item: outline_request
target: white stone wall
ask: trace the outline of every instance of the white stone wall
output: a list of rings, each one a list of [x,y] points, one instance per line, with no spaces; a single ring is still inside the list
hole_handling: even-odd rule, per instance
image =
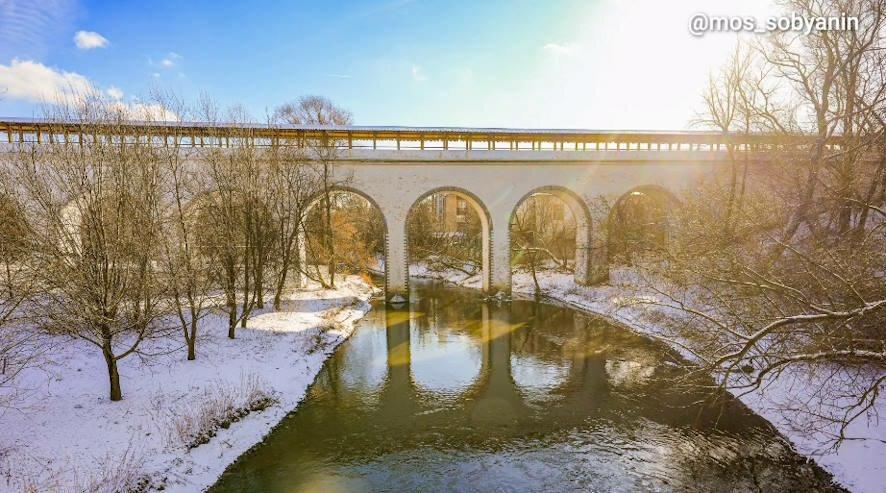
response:
[[[486,288],[492,292],[509,291],[511,278],[509,226],[512,215],[521,200],[535,191],[555,189],[564,191],[564,198],[575,197],[571,205],[578,221],[587,229],[577,238],[587,253],[587,269],[576,269],[581,282],[600,280],[605,269],[605,254],[593,254],[594,237],[599,235],[601,226],[592,222],[590,217],[583,217],[592,198],[602,195],[612,202],[635,187],[653,185],[676,193],[722,168],[723,158],[711,152],[696,153],[676,152],[651,153],[643,151],[622,152],[617,154],[630,154],[634,159],[574,161],[576,153],[565,152],[573,159],[526,160],[510,161],[498,159],[482,161],[474,150],[471,160],[436,160],[448,157],[444,151],[400,151],[398,160],[369,159],[343,155],[335,166],[336,179],[345,181],[348,188],[359,191],[378,205],[387,222],[387,282],[388,296],[408,293],[406,218],[413,205],[433,191],[457,191],[477,208],[481,218],[489,217],[488,233],[484,234],[484,243],[488,250],[488,258],[484,258],[484,268],[488,268]],[[643,161],[641,154],[657,154],[648,161]],[[414,154],[412,160],[403,160],[403,154]],[[663,160],[662,155],[683,158]],[[505,153],[524,156],[532,153]],[[564,152],[549,152],[560,155]]]

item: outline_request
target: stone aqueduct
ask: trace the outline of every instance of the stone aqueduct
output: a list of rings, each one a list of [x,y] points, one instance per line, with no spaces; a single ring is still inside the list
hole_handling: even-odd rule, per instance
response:
[[[765,136],[739,137],[707,132],[658,132],[384,127],[255,126],[165,122],[130,125],[132,138],[173,139],[196,150],[191,159],[199,162],[200,148],[209,146],[266,145],[277,138],[295,144],[319,140],[335,150],[331,154],[335,181],[374,204],[383,215],[386,231],[385,251],[386,297],[408,296],[408,246],[406,230],[408,213],[416,203],[436,192],[452,192],[465,200],[479,213],[483,232],[483,289],[490,293],[511,291],[510,242],[509,233],[512,216],[523,201],[540,191],[563,198],[576,220],[576,281],[583,284],[605,281],[608,276],[607,254],[602,225],[594,223],[590,209],[591,199],[603,196],[611,203],[638,188],[651,186],[675,194],[706,176],[717,174],[729,163],[728,148],[746,150],[759,161],[771,144]],[[57,138],[76,140],[93,138],[101,132],[101,127],[26,119],[0,119],[0,143],[43,142]]]

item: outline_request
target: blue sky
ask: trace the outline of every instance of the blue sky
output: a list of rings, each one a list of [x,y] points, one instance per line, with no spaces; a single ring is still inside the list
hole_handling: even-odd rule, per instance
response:
[[[33,116],[39,113],[39,101],[53,81],[89,85],[131,104],[154,87],[172,90],[191,101],[204,92],[223,105],[242,104],[258,119],[279,103],[307,94],[322,94],[353,111],[357,124],[376,125],[501,126],[510,127],[684,129],[700,106],[700,93],[711,70],[718,68],[736,40],[733,35],[719,34],[694,39],[687,31],[688,18],[695,12],[761,15],[771,9],[768,0],[737,2],[702,0],[667,2],[653,0],[457,1],[388,0],[356,2],[300,2],[184,1],[118,2],[62,0],[0,0],[0,116]],[[74,42],[77,31],[93,32],[106,41],[85,49]]]

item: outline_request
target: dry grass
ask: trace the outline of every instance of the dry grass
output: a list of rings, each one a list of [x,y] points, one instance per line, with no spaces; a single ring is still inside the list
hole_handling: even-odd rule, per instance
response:
[[[99,472],[86,478],[76,486],[76,491],[81,492],[108,493],[140,493],[148,491],[152,486],[152,479],[144,470],[144,457],[140,454],[135,452],[131,445],[118,456],[107,455],[103,461],[103,467]]]
[[[10,491],[19,491],[27,493],[142,493],[154,489],[163,489],[162,482],[158,482],[145,471],[145,457],[130,443],[126,448],[116,453],[109,453],[98,461],[98,470],[91,472],[73,471],[73,478],[62,482],[57,469],[54,473],[48,463],[41,459],[23,454],[18,454],[15,461],[5,460],[0,468],[4,481],[0,485],[10,488]]]
[[[255,374],[242,375],[239,384],[229,384],[220,382],[206,389],[198,399],[180,407],[171,417],[168,431],[171,444],[184,446],[191,449],[208,442],[221,429],[226,429],[252,412],[264,410],[276,402],[276,398],[264,389],[264,382]]]

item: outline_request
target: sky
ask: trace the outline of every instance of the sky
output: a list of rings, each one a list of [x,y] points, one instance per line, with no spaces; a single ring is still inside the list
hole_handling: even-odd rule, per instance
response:
[[[686,129],[701,109],[701,95],[711,73],[724,64],[736,42],[735,33],[709,33],[700,38],[689,34],[688,23],[693,14],[766,16],[776,12],[771,0],[540,0],[432,1],[416,0],[273,2],[231,0],[193,1],[0,0],[0,116],[39,117],[44,103],[64,92],[95,90],[123,104],[136,106],[155,89],[172,91],[189,102],[208,95],[222,106],[241,105],[260,121],[278,105],[305,95],[320,94],[353,112],[356,125],[374,125],[671,130]]]

